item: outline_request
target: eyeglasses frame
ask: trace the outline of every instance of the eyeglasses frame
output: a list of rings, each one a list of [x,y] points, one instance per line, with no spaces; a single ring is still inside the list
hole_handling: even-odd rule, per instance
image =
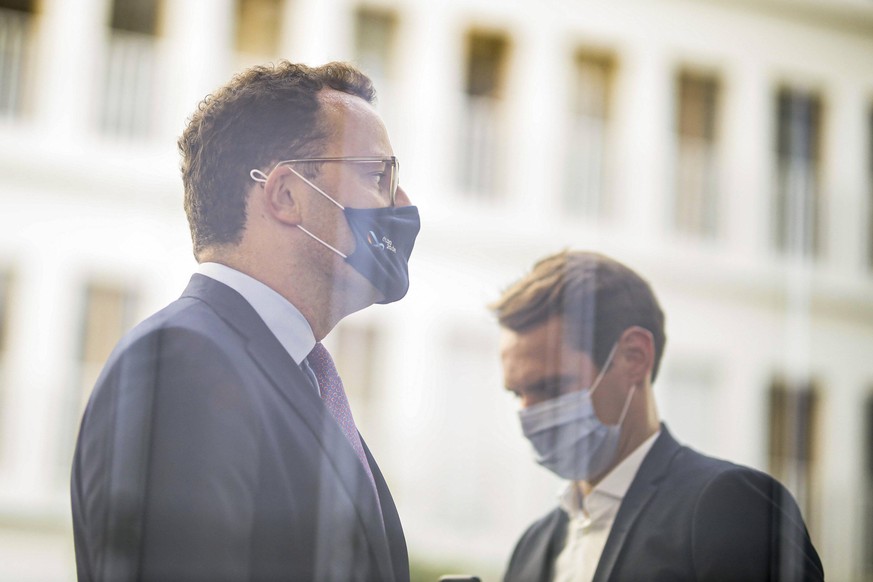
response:
[[[393,156],[367,156],[325,157],[303,158],[281,161],[277,163],[275,167],[282,165],[288,165],[298,163],[338,162],[339,161],[355,163],[376,162],[390,163],[392,170],[389,186],[390,192],[390,207],[396,207],[396,192],[399,185],[399,161],[397,157]],[[318,190],[321,191],[317,186],[303,176],[298,174],[306,182]]]

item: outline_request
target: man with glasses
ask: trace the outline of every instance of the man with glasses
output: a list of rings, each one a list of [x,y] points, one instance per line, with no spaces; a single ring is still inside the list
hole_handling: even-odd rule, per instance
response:
[[[384,478],[355,425],[341,380],[321,341],[343,317],[373,304],[399,301],[408,290],[408,261],[419,227],[419,215],[398,183],[399,166],[383,123],[373,108],[374,90],[369,79],[348,64],[334,63],[315,68],[285,62],[245,71],[200,103],[179,141],[187,216],[199,267],[181,298],[140,324],[119,343],[100,376],[82,420],[72,474],[72,501],[78,580],[409,580],[408,559],[399,517]]]

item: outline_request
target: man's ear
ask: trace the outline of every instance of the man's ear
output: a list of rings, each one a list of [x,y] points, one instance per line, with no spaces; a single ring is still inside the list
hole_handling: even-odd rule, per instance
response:
[[[263,186],[265,194],[265,207],[272,217],[280,222],[292,226],[302,224],[302,216],[298,198],[301,190],[299,186],[302,182],[297,177],[289,168],[280,165],[270,174]]]
[[[647,329],[637,326],[632,326],[623,332],[619,341],[619,352],[625,372],[628,377],[628,381],[633,385],[641,385],[646,379],[650,378],[654,364],[655,350],[653,334]]]

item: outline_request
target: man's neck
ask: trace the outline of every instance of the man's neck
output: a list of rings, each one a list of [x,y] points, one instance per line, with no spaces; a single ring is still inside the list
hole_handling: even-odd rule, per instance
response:
[[[200,262],[212,262],[221,264],[245,274],[255,279],[274,290],[295,306],[307,321],[317,341],[321,341],[333,328],[339,319],[333,317],[324,309],[319,310],[315,308],[319,303],[302,292],[303,285],[294,286],[294,281],[300,281],[300,277],[287,277],[273,270],[261,268],[251,261],[247,261],[240,253],[215,253],[198,257]]]
[[[656,433],[660,428],[660,421],[655,417],[653,422],[647,422],[637,430],[633,430],[629,425],[626,429],[627,433],[623,429],[619,445],[619,450],[613,463],[601,474],[595,478],[588,481],[576,481],[576,491],[584,497],[590,494],[593,489],[608,475],[640,446]]]

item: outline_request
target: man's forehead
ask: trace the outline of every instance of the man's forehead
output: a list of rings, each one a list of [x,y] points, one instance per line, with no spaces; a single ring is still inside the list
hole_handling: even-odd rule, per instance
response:
[[[332,89],[326,89],[319,92],[322,120],[329,135],[334,155],[372,156],[385,156],[393,154],[384,124],[375,109],[365,100],[355,95]]]
[[[371,104],[361,97],[331,88],[320,90],[318,97],[323,115],[330,120],[336,120],[344,118],[354,119],[360,122],[376,122],[382,124],[379,115]]]
[[[590,358],[588,354],[575,348],[567,339],[565,335],[565,328],[562,324],[560,317],[556,317],[538,326],[522,331],[515,331],[505,328],[501,328],[500,347],[503,359],[508,361],[515,360],[539,360],[542,365],[549,365],[553,366],[562,362],[576,362],[580,356]]]
[[[356,95],[328,87],[318,91],[317,96],[323,107],[337,108],[338,107],[347,107],[351,108],[366,105],[370,105],[364,99]]]
[[[507,346],[519,346],[547,344],[552,347],[555,347],[564,341],[564,327],[560,316],[555,316],[542,323],[526,329],[519,331],[512,330],[504,327],[501,331],[501,337],[502,345]]]

